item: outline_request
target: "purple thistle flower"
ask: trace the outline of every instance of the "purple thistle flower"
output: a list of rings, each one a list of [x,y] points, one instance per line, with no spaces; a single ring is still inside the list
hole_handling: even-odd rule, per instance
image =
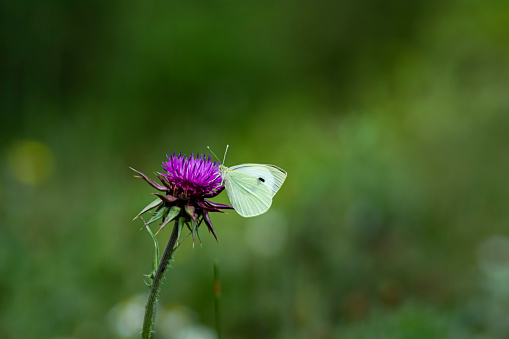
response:
[[[179,222],[179,235],[183,224],[186,224],[192,233],[194,243],[194,234],[198,232],[198,228],[203,221],[211,233],[217,238],[208,212],[223,212],[222,209],[233,209],[233,206],[215,203],[206,199],[214,197],[221,193],[224,189],[219,168],[220,162],[211,161],[211,157],[207,157],[203,154],[197,154],[196,159],[192,153],[189,157],[174,153],[167,156],[167,161],[163,162],[162,166],[166,173],[155,173],[163,185],[154,181],[144,174],[134,169],[133,170],[139,174],[138,178],[142,178],[156,189],[164,193],[152,193],[159,198],[144,208],[135,218],[155,208],[154,216],[145,224],[147,225],[161,218],[162,222],[158,232],[162,229],[171,221],[184,217],[183,222]]]
[[[204,196],[211,197],[217,195],[222,190],[221,186],[221,175],[219,169],[220,162],[211,162],[211,155],[207,158],[203,153],[200,157],[199,153],[196,159],[192,153],[189,157],[179,155],[175,157],[175,151],[171,156],[167,155],[168,160],[161,165],[168,174],[161,174],[172,187],[175,197],[184,196],[182,197],[195,196]]]

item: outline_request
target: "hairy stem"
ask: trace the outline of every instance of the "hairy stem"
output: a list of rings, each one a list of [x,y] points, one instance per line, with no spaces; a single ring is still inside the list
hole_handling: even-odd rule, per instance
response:
[[[179,221],[177,217],[171,235],[159,263],[156,273],[152,282],[146,306],[142,332],[142,339],[150,339],[153,333],[152,329],[155,317],[155,311],[160,284],[168,264],[172,257],[178,236]]]

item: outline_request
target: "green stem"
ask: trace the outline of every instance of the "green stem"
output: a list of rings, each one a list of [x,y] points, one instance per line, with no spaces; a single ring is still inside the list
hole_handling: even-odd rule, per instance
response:
[[[217,263],[214,263],[214,292],[215,316],[216,330],[218,339],[221,339],[221,321],[220,304],[219,306],[221,289],[219,277]]]
[[[150,339],[153,333],[152,329],[155,317],[155,310],[161,281],[168,264],[172,257],[178,236],[179,223],[178,218],[175,222],[171,235],[159,263],[156,273],[152,282],[146,306],[142,332],[142,339]]]

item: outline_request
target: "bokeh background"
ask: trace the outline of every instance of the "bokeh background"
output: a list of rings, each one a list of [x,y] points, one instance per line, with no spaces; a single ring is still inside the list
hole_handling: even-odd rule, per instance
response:
[[[154,245],[139,221],[130,220],[152,199],[150,186],[134,177],[129,165],[145,173],[158,172],[167,152],[204,153],[208,144],[220,157],[229,143],[226,165],[254,162],[275,164],[287,170],[288,178],[267,214],[246,220],[234,213],[212,216],[220,244],[203,229],[201,246],[185,241],[163,283],[156,338],[214,339],[213,263],[217,262],[222,286],[221,313],[224,338],[509,338],[509,7],[508,2],[404,2],[400,1],[314,2],[227,2],[9,1],[0,3],[0,338],[137,338],[147,292],[143,274],[150,273]],[[163,248],[170,234],[169,229],[157,236]],[[215,201],[228,202],[224,193]]]

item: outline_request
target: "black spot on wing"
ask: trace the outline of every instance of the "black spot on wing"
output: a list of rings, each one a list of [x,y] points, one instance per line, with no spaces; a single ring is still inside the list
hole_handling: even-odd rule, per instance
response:
[[[261,177],[257,178],[262,182],[266,182],[264,181],[266,180]]]

